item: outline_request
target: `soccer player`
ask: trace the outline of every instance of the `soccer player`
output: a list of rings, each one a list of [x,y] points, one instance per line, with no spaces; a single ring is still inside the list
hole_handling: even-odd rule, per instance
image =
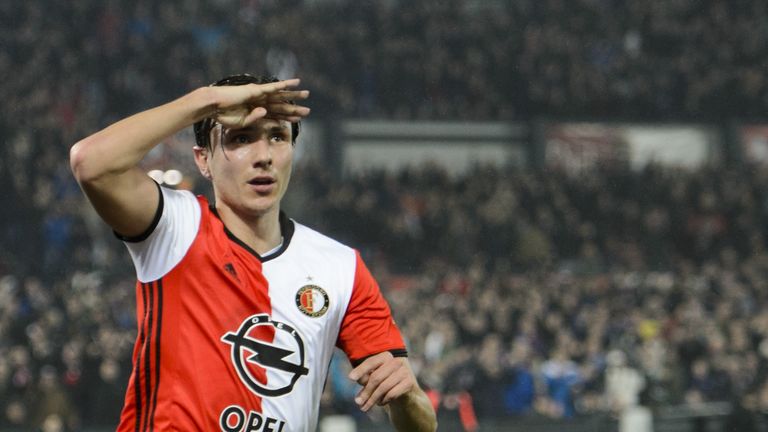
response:
[[[126,244],[136,269],[138,334],[133,354],[133,366],[118,431],[172,430],[189,431],[313,431],[317,428],[319,401],[335,345],[343,349],[355,366],[349,377],[363,386],[355,400],[364,412],[378,404],[385,406],[397,431],[435,431],[435,414],[410,369],[403,341],[377,284],[356,251],[291,220],[279,208],[291,175],[293,153],[301,119],[309,114],[309,109],[296,103],[308,97],[308,91],[296,89],[299,79],[280,81],[237,75],[193,91],[176,100],[124,119],[74,144],[69,158],[75,176],[96,211]],[[213,183],[213,202],[186,192],[160,187],[137,166],[144,156],[163,139],[193,124],[197,143],[193,154],[200,173]]]

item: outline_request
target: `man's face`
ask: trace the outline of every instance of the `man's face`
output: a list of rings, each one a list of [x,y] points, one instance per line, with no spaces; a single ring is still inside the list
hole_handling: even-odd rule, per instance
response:
[[[291,126],[289,122],[270,119],[260,119],[250,126],[242,129],[227,129],[218,124],[211,131],[211,148],[196,151],[196,157],[199,167],[212,180],[217,207],[225,206],[244,216],[259,216],[274,211],[279,211],[279,203],[287,189],[292,169],[293,147],[291,139]]]

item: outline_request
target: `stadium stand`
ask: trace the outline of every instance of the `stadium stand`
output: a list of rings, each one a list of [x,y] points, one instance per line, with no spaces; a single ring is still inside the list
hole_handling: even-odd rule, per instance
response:
[[[537,117],[658,122],[764,120],[767,110],[768,4],[758,0],[600,1],[426,1],[238,0],[161,2],[80,0],[76,2],[0,2],[0,176],[6,179],[0,224],[0,429],[58,431],[112,426],[119,415],[135,331],[132,267],[121,244],[87,210],[66,161],[70,144],[114,119],[169,99],[227,73],[255,69],[283,77],[298,75],[312,91],[313,116],[324,118],[526,121]],[[340,179],[316,163],[301,167],[308,223],[361,248],[386,289],[421,380],[430,389],[443,420],[469,430],[504,419],[562,421],[609,418],[634,402],[662,414],[672,406],[697,407],[727,401],[722,423],[741,431],[755,430],[768,406],[768,281],[766,169],[709,167],[686,173],[653,165],[640,172],[594,169],[575,181],[564,172],[483,167],[459,178],[430,165],[394,172],[374,171]],[[381,413],[363,416],[355,409],[340,361],[323,403],[325,413],[353,415],[361,425],[375,425]],[[630,401],[610,391],[618,383],[637,387]]]

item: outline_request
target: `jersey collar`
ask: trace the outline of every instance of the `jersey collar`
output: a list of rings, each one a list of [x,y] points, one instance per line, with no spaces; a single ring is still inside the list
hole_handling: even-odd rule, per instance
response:
[[[275,251],[267,255],[263,256],[259,254],[229,230],[220,218],[217,210],[214,204],[209,204],[209,209],[222,223],[223,228],[228,238],[240,246],[253,255],[263,263],[278,257],[288,248],[295,230],[294,222],[281,210],[279,214],[279,222],[281,233],[283,240],[281,246]]]

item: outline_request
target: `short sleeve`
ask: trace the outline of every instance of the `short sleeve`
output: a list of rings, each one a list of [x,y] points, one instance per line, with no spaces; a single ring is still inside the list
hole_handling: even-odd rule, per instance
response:
[[[123,239],[127,247],[135,267],[138,281],[149,282],[159,279],[170,271],[181,261],[196,237],[201,218],[201,208],[199,202],[191,192],[171,189],[160,187],[161,196],[155,221],[146,233],[138,238],[130,239]]]
[[[389,306],[381,293],[378,285],[358,253],[356,251],[356,263],[354,284],[349,304],[341,325],[337,346],[345,352],[353,364],[357,364],[368,357],[386,351],[392,352],[396,356],[407,356],[404,342],[392,316]]]

